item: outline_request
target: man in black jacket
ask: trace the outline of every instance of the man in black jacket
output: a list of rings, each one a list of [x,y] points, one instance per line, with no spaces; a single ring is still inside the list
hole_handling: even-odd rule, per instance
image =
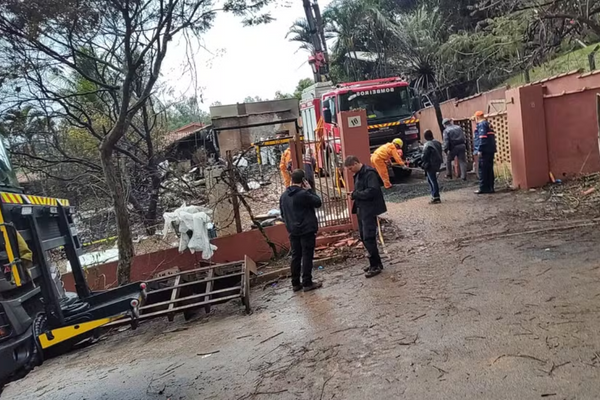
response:
[[[378,227],[377,216],[387,211],[385,202],[381,188],[377,171],[373,168],[363,164],[359,160],[356,156],[348,156],[344,164],[347,169],[354,174],[354,190],[351,195],[351,199],[354,201],[352,213],[357,215],[359,223],[359,231],[361,240],[369,254],[369,265],[365,270],[367,279],[373,277],[379,274],[383,268],[377,245],[377,233]]]
[[[432,197],[431,204],[438,204],[441,202],[437,175],[440,169],[442,162],[442,144],[435,139],[431,130],[426,130],[424,133],[424,137],[426,141],[423,149],[422,160],[422,166],[427,176],[427,180],[430,187]]]
[[[312,192],[311,187],[305,177],[305,171],[298,169],[291,174],[291,184],[281,196],[280,201],[280,211],[288,232],[291,245],[292,254],[291,269],[293,290],[308,292],[322,287],[322,283],[314,282],[312,278],[313,261],[316,242],[316,234],[318,230],[318,224],[315,209],[321,207],[322,203],[320,198]]]

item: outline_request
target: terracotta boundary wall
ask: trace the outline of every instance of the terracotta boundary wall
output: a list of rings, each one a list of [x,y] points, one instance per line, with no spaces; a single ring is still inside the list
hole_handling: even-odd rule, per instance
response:
[[[440,106],[442,112],[443,118],[452,118],[458,120],[463,119],[467,119],[473,116],[475,112],[480,110],[487,113],[494,112],[494,110],[488,110],[488,106],[491,102],[496,101],[500,102],[505,100],[505,93],[508,87],[503,87],[482,93],[462,99],[454,99],[441,103]],[[436,139],[442,141],[442,134],[439,128],[434,108],[429,107],[418,111],[419,124],[422,133],[427,129],[431,129]]]
[[[506,95],[511,148],[513,181],[513,186],[517,188],[529,188],[542,186],[550,181],[550,172],[557,179],[568,179],[581,175],[600,171],[600,152],[598,139],[599,135],[597,95],[600,91],[600,71],[582,74],[579,70],[509,90]]]
[[[597,96],[600,92],[599,87],[544,97],[544,107],[546,124],[549,172],[559,179],[564,179],[583,174],[587,174],[600,171],[600,154],[598,136]]]
[[[557,178],[564,179],[579,175],[600,171],[599,128],[597,97],[600,93],[600,70],[586,73],[576,70],[515,88],[504,87],[459,100],[454,99],[441,104],[443,117],[459,120],[468,118],[479,110],[489,113],[497,112],[495,104],[505,102],[508,124],[513,185],[518,188],[529,188],[542,186],[550,181],[550,171]],[[442,140],[433,107],[418,111],[421,130],[431,129],[438,140]]]
[[[272,255],[272,251],[258,230],[253,230],[237,234],[216,238],[211,241],[218,248],[210,261],[214,263],[224,263],[243,260],[245,255],[258,262],[268,261]],[[166,250],[141,255],[134,257],[131,273],[131,281],[141,281],[151,278],[154,274],[177,266],[182,270],[189,270],[203,262],[209,262],[202,259],[200,252],[193,254],[188,250],[180,254],[177,247]],[[93,290],[100,290],[116,286],[116,279],[117,262],[109,263],[87,268],[86,275],[88,283]],[[266,233],[269,238],[277,247],[279,252],[289,249],[289,238],[284,224],[265,228]],[[67,291],[74,291],[74,281],[71,272],[61,276]]]
[[[203,260],[200,252],[193,254],[188,250],[179,254],[178,247],[141,255],[134,257],[131,274],[132,281],[141,281],[149,279],[159,272],[176,267],[183,271],[195,268],[202,263],[224,263],[243,260],[246,255],[256,262],[265,262],[271,260],[272,252],[259,230],[253,230],[217,238],[210,241],[218,247],[211,260]],[[117,261],[86,268],[86,276],[89,286],[94,290],[102,290],[116,286],[117,278],[116,272],[117,268]],[[279,252],[287,251],[290,247],[288,235],[285,225],[282,224],[265,228],[265,232],[269,238],[276,246]],[[349,223],[344,225],[332,226],[320,229],[318,233],[325,233],[347,231],[353,230],[353,225]],[[62,277],[65,288],[69,291],[75,292],[73,273],[66,273]]]

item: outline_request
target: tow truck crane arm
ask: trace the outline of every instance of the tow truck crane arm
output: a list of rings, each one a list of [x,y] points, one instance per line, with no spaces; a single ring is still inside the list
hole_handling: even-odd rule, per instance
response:
[[[317,0],[303,0],[303,4],[308,25],[312,44],[315,52],[309,58],[309,63],[313,69],[314,79],[315,83],[329,81],[329,61],[324,33],[324,26],[319,6]]]

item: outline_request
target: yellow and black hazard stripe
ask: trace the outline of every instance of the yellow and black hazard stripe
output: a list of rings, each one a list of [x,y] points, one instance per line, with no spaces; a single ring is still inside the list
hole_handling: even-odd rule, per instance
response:
[[[369,124],[368,129],[383,128],[394,126],[398,126],[402,123],[398,121],[399,122],[394,122],[379,124],[370,125]]]
[[[22,195],[17,194],[7,193],[1,192],[0,195],[1,198],[3,203],[12,204],[23,204],[23,200],[21,196]]]
[[[419,122],[419,119],[413,118],[411,118],[403,121],[389,122],[390,123],[377,124],[369,125],[367,129],[387,128],[386,127],[398,126],[402,124],[414,124]]]
[[[3,204],[20,204],[35,205],[56,206],[60,203],[61,205],[66,206],[70,206],[70,202],[65,199],[61,199],[38,196],[19,194],[0,192],[0,198]]]

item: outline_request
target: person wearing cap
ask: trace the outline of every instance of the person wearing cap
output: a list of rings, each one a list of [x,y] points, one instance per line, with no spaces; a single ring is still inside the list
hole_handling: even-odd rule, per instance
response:
[[[459,163],[461,179],[466,182],[467,176],[466,143],[465,135],[463,129],[459,126],[455,125],[452,119],[447,118],[443,120],[444,129],[443,134],[443,149],[447,156],[446,166],[448,178],[452,179],[452,162],[456,157]]]
[[[392,159],[396,164],[405,165],[401,157],[401,153],[403,145],[403,141],[397,137],[391,143],[387,143],[379,147],[371,156],[371,163],[378,173],[382,180],[386,189],[392,188],[389,177],[388,166]]]
[[[474,137],[474,154],[478,155],[479,163],[479,181],[480,185],[479,190],[474,193],[478,194],[489,194],[495,192],[494,185],[495,178],[494,173],[494,158],[497,150],[496,145],[495,134],[485,116],[483,111],[477,111],[474,116],[477,125]]]

